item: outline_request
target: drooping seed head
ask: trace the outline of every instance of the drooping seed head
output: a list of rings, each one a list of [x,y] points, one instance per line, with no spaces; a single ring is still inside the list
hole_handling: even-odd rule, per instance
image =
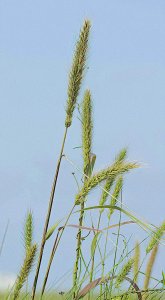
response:
[[[107,179],[108,178],[114,177],[127,172],[131,170],[132,169],[137,168],[139,165],[136,163],[114,163],[114,164],[106,169],[104,169],[85,181],[83,186],[79,193],[76,196],[75,200],[75,204],[77,205],[84,201],[85,198],[90,191],[103,181]]]
[[[106,202],[109,195],[109,192],[112,187],[114,182],[116,178],[117,177],[111,177],[107,179],[105,184],[104,187],[99,203],[100,206],[103,206]],[[120,163],[124,161],[127,155],[127,149],[125,148],[123,148],[116,157],[115,160],[115,164]],[[102,207],[100,210],[101,214],[104,210]]]
[[[72,122],[73,113],[76,105],[77,99],[80,89],[84,72],[86,61],[88,47],[88,43],[90,28],[90,21],[86,20],[81,30],[78,41],[77,42],[72,65],[71,70],[69,75],[68,92],[68,96],[66,110],[66,116],[65,125],[66,127],[70,127]]]

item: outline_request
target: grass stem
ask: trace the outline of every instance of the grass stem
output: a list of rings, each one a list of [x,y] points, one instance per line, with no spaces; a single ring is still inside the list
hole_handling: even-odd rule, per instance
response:
[[[45,245],[46,241],[46,236],[50,219],[52,209],[54,198],[56,187],[58,177],[61,163],[62,158],[65,144],[67,133],[67,128],[65,128],[64,136],[63,139],[60,153],[56,169],[52,187],[49,201],[47,213],[45,221],[45,223],[42,238],[40,249],[40,250],[36,272],[33,284],[32,295],[32,300],[33,300],[35,296],[38,279],[40,269],[43,255]]]

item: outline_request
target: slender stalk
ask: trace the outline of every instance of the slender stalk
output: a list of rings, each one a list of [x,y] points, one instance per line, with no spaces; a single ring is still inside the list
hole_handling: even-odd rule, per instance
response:
[[[41,294],[43,296],[46,286],[50,270],[54,257],[55,254],[60,241],[65,229],[71,215],[73,211],[75,206],[73,206],[69,214],[63,227],[60,227],[55,240],[54,243],[50,257],[46,273],[44,278]],[[61,233],[60,231],[61,229]]]
[[[109,231],[107,228],[106,234],[106,238],[104,250],[104,254],[102,262],[102,273],[101,277],[103,278],[105,269],[105,263],[106,257],[107,247],[108,239]],[[102,295],[102,285],[100,285],[100,295]],[[108,228],[110,225],[110,219],[109,217],[108,224]]]
[[[43,253],[46,241],[46,234],[47,232],[50,219],[54,198],[56,187],[58,177],[61,163],[62,158],[65,144],[67,133],[67,128],[66,126],[63,139],[60,153],[58,161],[54,178],[50,196],[47,213],[45,221],[45,223],[42,238],[40,249],[40,250],[36,272],[33,284],[32,295],[32,300],[33,300],[35,296],[38,279],[40,269],[41,265],[42,257],[43,257]]]
[[[119,239],[120,232],[121,222],[122,214],[121,216],[121,212],[120,210],[119,219],[119,225],[117,235],[116,245],[114,259],[113,266],[112,277],[116,276],[115,275],[115,269],[117,254]],[[111,298],[112,291],[113,285],[113,279],[110,284],[110,300]],[[123,203],[122,198],[122,188],[121,191],[121,209],[122,207],[122,201]]]
[[[76,255],[76,259],[74,268],[73,279],[73,287],[75,287],[77,283],[78,273],[78,268],[79,268],[78,266],[81,252],[82,238],[82,232],[81,227],[78,231],[77,236],[77,240]],[[84,211],[84,202],[82,202],[81,205],[81,210],[79,220],[79,226],[82,226],[83,225]],[[74,300],[76,296],[76,292],[74,292],[73,297]]]
[[[93,280],[94,268],[95,262],[95,258],[96,248],[94,252],[95,253],[93,253],[91,266],[90,277],[90,282],[94,281]],[[97,229],[99,229],[100,228],[101,218],[103,210],[100,210],[99,215]],[[88,300],[90,300],[90,292],[88,295]],[[101,259],[101,260],[103,264],[103,259]],[[102,288],[102,285],[101,286]]]
[[[92,132],[93,128],[92,111],[92,105],[91,94],[89,90],[85,90],[84,96],[82,104],[82,145],[83,161],[84,167],[83,165],[84,175],[84,183],[85,183],[87,179],[86,174],[89,178],[92,174],[92,173],[96,157],[92,152]],[[77,234],[76,260],[74,265],[73,278],[73,288],[74,288],[76,287],[78,279],[79,263],[81,253],[82,237],[82,231],[81,226],[83,225],[84,211],[84,206],[85,196],[83,199],[80,206],[81,208],[79,219],[79,225],[80,227]],[[74,290],[73,297],[74,300],[76,296],[75,288]]]

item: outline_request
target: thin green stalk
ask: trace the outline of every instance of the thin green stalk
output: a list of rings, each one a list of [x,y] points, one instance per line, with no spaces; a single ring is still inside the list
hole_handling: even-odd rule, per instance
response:
[[[75,207],[76,206],[73,206],[68,216],[64,225],[61,229],[61,231],[58,231],[58,233],[54,242],[54,243],[50,257],[48,264],[46,273],[44,279],[41,293],[41,297],[43,296],[46,286],[50,270],[54,257],[55,254],[58,247],[59,243],[61,239],[67,224],[73,211]]]
[[[106,235],[106,239],[105,243],[104,252],[102,263],[102,272],[101,276],[103,279],[105,267],[106,253],[107,249],[108,237],[109,231],[107,228]],[[102,295],[102,285],[100,285],[100,295]],[[109,217],[108,224],[108,228],[110,224],[110,219]]]
[[[46,241],[46,236],[50,218],[54,197],[58,176],[59,172],[65,144],[67,134],[67,130],[72,124],[73,113],[77,102],[77,98],[79,93],[82,81],[85,68],[87,54],[88,46],[88,41],[90,28],[90,24],[89,20],[85,20],[84,24],[80,32],[78,40],[76,44],[76,48],[74,54],[72,66],[69,75],[68,92],[68,96],[66,108],[65,131],[61,149],[57,165],[54,179],[50,197],[47,214],[46,217],[45,224],[43,232],[42,239],[36,272],[33,285],[32,294],[32,300],[34,299],[36,290],[39,273],[43,254],[44,248]]]
[[[85,90],[84,96],[82,104],[82,147],[83,159],[84,181],[84,185],[87,179],[87,177],[85,176],[91,177],[96,157],[96,156],[92,154],[92,132],[93,128],[92,113],[92,107],[91,94],[89,90]],[[79,225],[80,227],[77,234],[76,258],[73,274],[73,289],[74,287],[73,299],[77,298],[76,297],[75,286],[76,288],[78,277],[79,263],[81,251],[82,241],[82,233],[81,226],[83,225],[84,213],[84,208],[85,196],[84,198],[80,205],[81,207],[79,219]]]
[[[120,232],[121,216],[121,212],[120,210],[119,219],[119,225],[117,234],[117,238],[115,252],[113,266],[112,274],[112,278],[114,277],[115,273],[115,269],[117,254],[119,239]],[[111,298],[113,283],[113,278],[110,285],[110,298]],[[122,208],[122,189],[121,191],[121,210]]]
[[[54,178],[50,196],[48,208],[46,217],[45,222],[42,238],[40,249],[40,250],[36,272],[33,284],[32,295],[32,300],[34,299],[36,291],[37,283],[42,259],[45,245],[46,241],[46,236],[50,219],[54,198],[56,187],[58,177],[61,163],[62,158],[65,144],[67,133],[67,128],[65,128],[64,136],[63,138],[62,145],[58,161]]]
[[[77,235],[77,239],[76,254],[76,259],[74,267],[73,276],[73,286],[75,289],[75,287],[77,283],[79,264],[80,255],[81,253],[82,237],[82,232],[81,227],[78,231]],[[83,225],[84,209],[84,202],[81,203],[81,208],[79,220],[79,226],[82,226]],[[76,297],[76,293],[74,291],[73,298],[74,299]]]

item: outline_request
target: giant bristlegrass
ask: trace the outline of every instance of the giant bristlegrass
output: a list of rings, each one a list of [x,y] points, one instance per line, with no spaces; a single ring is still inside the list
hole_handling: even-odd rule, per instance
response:
[[[41,243],[40,250],[36,272],[33,285],[32,295],[32,299],[34,299],[36,290],[39,273],[43,254],[44,249],[46,241],[46,236],[49,224],[50,217],[52,209],[55,191],[59,172],[62,158],[66,139],[67,133],[67,129],[71,126],[73,114],[76,104],[82,81],[85,67],[88,47],[88,42],[90,27],[90,21],[86,20],[81,30],[76,46],[75,53],[74,52],[73,62],[69,76],[68,91],[68,96],[66,108],[65,130],[61,148],[59,158],[58,160],[54,178],[51,192],[48,207]]]
[[[132,292],[133,287],[137,296],[141,300],[141,292],[137,285],[138,276],[141,272],[140,257],[140,243],[136,244],[133,258],[128,259],[130,254],[126,251],[127,247],[126,240],[120,231],[121,225],[136,223],[146,230],[152,232],[152,236],[146,248],[146,256],[150,253],[145,275],[144,288],[148,291],[149,284],[160,241],[165,231],[165,222],[158,228],[154,232],[152,224],[147,224],[139,219],[127,210],[123,209],[122,194],[124,175],[139,166],[137,163],[126,161],[127,149],[123,148],[115,158],[112,164],[105,168],[97,172],[93,172],[96,156],[93,152],[92,139],[93,129],[92,106],[92,99],[90,90],[85,90],[81,106],[78,102],[78,98],[86,65],[90,27],[90,21],[86,20],[83,25],[76,44],[73,58],[73,62],[69,74],[66,107],[65,108],[66,113],[64,125],[64,134],[60,152],[56,168],[46,215],[45,219],[44,226],[33,285],[31,299],[37,298],[36,291],[39,274],[45,246],[45,244],[50,237],[54,238],[53,244],[47,266],[45,274],[43,278],[41,293],[41,300],[44,293],[54,257],[66,226],[78,229],[76,236],[75,262],[73,268],[73,285],[69,293],[64,296],[66,300],[72,299],[77,300],[88,294],[88,299],[91,299],[91,290],[100,284],[100,293],[98,298],[108,300],[112,299],[112,288],[120,288],[121,284],[126,280],[131,284],[131,288],[127,292],[122,298],[124,300],[127,295]],[[80,114],[82,127],[82,148],[83,166],[81,172],[79,167],[75,166],[82,175],[80,183],[75,176],[78,188],[71,210],[65,218],[65,222],[59,228],[60,221],[49,227],[50,220],[56,188],[61,162],[64,156],[67,160],[67,155],[64,155],[64,148],[69,127],[72,125],[73,117],[76,106],[78,105]],[[34,264],[37,251],[37,244],[33,242],[33,222],[32,213],[28,212],[24,228],[24,244],[25,250],[24,259],[14,286],[10,294],[12,300],[23,299],[23,294],[22,290],[26,282],[28,292],[28,278]],[[109,273],[105,274],[105,264],[110,252],[108,249],[109,230],[118,227],[117,238],[113,248],[114,258],[109,261],[114,264],[111,270],[109,262],[107,264]],[[85,207],[90,193],[95,188],[102,191],[101,195],[98,200],[98,205],[94,205],[90,207]],[[85,213],[95,208],[99,212],[96,229],[91,215],[91,221],[92,225],[89,227],[85,225]],[[90,248],[89,261],[86,263],[83,253],[83,240],[88,238],[89,233],[95,233],[91,240]],[[77,212],[79,221],[78,224],[67,224],[72,214]],[[112,216],[117,210],[121,213],[117,224],[110,224]],[[119,244],[119,236],[123,238],[124,248],[117,262],[119,252],[117,252]],[[126,263],[118,274],[116,274],[119,264],[127,258]],[[121,222],[121,217],[122,213],[134,221],[125,220],[125,222]],[[97,251],[100,256],[100,262],[96,266],[95,255]],[[128,276],[133,267],[134,271],[134,280],[130,279]],[[106,216],[103,221],[106,221],[108,226],[101,228],[103,216]],[[100,277],[94,280],[94,276],[98,271],[99,266]],[[88,234],[82,237],[82,230],[89,230]],[[81,286],[88,280],[88,284],[81,290]],[[117,202],[121,204],[121,207],[117,206]],[[57,230],[56,236],[54,237],[55,230]],[[105,232],[105,240],[102,238]],[[86,266],[84,271],[82,265]],[[112,283],[116,280],[115,284]]]

